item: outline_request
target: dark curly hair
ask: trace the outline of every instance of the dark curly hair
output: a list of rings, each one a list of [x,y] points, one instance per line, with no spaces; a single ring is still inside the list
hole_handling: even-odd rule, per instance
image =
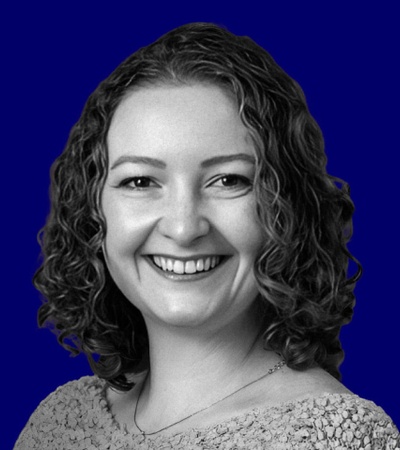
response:
[[[78,122],[72,129],[66,148],[53,164],[51,192],[52,209],[41,235],[43,263],[35,274],[34,282],[45,298],[38,315],[39,326],[50,325],[60,343],[74,354],[82,352],[87,356],[94,372],[119,390],[129,390],[133,385],[128,375],[148,368],[148,337],[142,314],[122,294],[108,272],[101,249],[106,230],[100,199],[107,173],[108,161],[106,139],[112,117],[121,100],[133,89],[159,84],[184,84],[207,83],[219,86],[236,96],[241,119],[253,138],[257,153],[257,167],[254,188],[257,201],[257,213],[267,237],[255,264],[255,273],[265,314],[263,333],[266,347],[279,352],[291,368],[301,370],[317,364],[338,378],[343,353],[339,338],[340,327],[351,320],[354,303],[354,286],[361,273],[360,265],[347,249],[346,245],[351,236],[351,219],[354,209],[346,183],[327,174],[323,140],[320,129],[310,114],[301,88],[279,67],[268,53],[249,38],[236,36],[214,24],[195,23],[182,26],[168,33],[152,44],[137,51],[119,66],[91,95]],[[348,275],[349,260],[356,262],[355,275]]]

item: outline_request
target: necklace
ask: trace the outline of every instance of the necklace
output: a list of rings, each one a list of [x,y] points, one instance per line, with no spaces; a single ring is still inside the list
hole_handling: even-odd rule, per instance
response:
[[[146,432],[140,428],[137,422],[137,412],[138,406],[140,399],[145,383],[144,381],[139,393],[137,401],[135,407],[133,420],[135,425],[142,435],[143,436],[148,436],[153,435],[170,428],[210,408],[235,394],[249,386],[257,382],[280,369],[285,365],[285,361],[283,359],[265,373],[265,374],[258,378],[250,382],[224,397],[201,409],[177,421],[158,430],[151,432]]]

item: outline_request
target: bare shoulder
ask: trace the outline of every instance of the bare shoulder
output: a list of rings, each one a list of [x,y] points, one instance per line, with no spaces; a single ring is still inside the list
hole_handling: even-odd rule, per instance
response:
[[[323,394],[352,394],[343,384],[323,369],[317,367],[303,371],[299,371],[284,367],[275,378],[273,383],[267,391],[268,403],[280,403],[308,398],[321,396]]]

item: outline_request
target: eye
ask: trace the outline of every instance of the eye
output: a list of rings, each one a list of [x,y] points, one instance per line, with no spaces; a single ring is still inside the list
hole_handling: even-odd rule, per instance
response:
[[[241,189],[251,187],[252,183],[247,177],[241,175],[231,174],[227,174],[220,177],[212,183],[213,186],[226,188],[231,189]]]
[[[157,187],[157,184],[152,180],[148,177],[144,176],[139,176],[141,177],[131,177],[123,180],[118,186],[123,187],[134,190],[139,190],[153,187]]]

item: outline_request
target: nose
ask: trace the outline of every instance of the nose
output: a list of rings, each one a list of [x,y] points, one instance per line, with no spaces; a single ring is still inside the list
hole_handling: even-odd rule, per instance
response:
[[[171,195],[168,201],[164,205],[162,216],[158,223],[158,231],[165,237],[173,240],[180,246],[186,247],[191,245],[209,233],[210,229],[210,223],[206,216],[202,207],[201,200],[197,198],[195,194],[181,191],[175,195]]]

